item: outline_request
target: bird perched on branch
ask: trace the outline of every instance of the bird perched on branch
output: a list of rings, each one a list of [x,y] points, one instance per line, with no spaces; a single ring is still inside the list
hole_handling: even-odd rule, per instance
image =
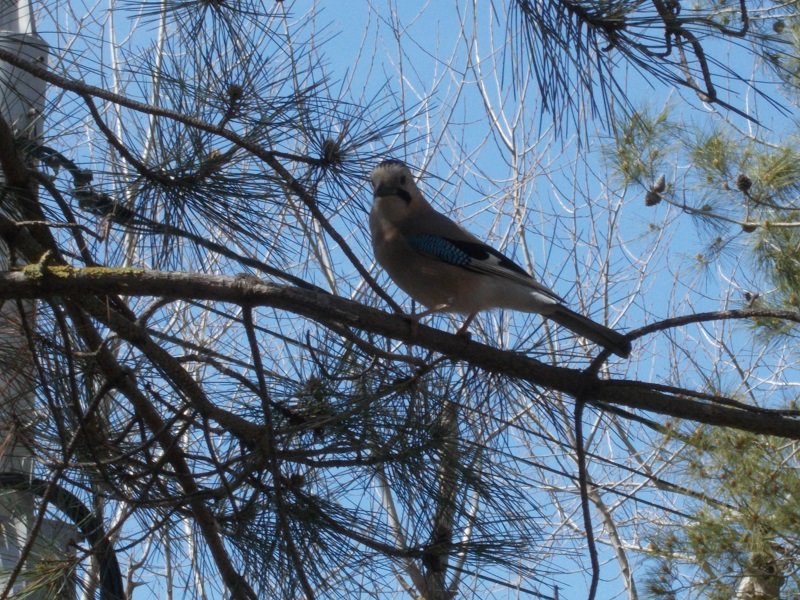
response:
[[[467,313],[467,320],[461,329],[465,330],[477,312],[491,308],[505,308],[540,314],[622,357],[629,357],[632,345],[625,336],[567,308],[557,294],[537,281],[521,267],[462,228],[453,221],[436,211],[423,197],[406,165],[398,160],[385,160],[374,169],[371,176],[374,198],[369,220],[375,258],[398,286],[429,310],[412,316],[416,319],[437,312]]]

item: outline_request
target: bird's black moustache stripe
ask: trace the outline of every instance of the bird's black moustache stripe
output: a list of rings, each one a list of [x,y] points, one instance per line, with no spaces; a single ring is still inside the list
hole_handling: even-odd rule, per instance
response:
[[[405,202],[410,204],[411,200],[411,195],[405,190],[401,188],[398,188],[395,192],[395,194],[405,201]]]
[[[400,198],[409,205],[411,202],[411,196],[409,192],[402,188],[398,187],[385,186],[381,185],[375,190],[374,195],[378,197],[396,196]]]

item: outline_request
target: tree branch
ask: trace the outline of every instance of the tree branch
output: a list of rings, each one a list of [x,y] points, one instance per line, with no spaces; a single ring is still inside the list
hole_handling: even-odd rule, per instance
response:
[[[219,301],[256,306],[268,306],[300,315],[325,325],[332,323],[364,330],[436,351],[452,359],[465,361],[486,371],[520,379],[575,397],[586,393],[586,401],[598,406],[619,405],[717,426],[727,426],[755,433],[800,439],[800,419],[782,412],[756,407],[747,407],[727,398],[710,399],[692,390],[678,388],[663,390],[656,384],[632,380],[601,380],[580,370],[550,365],[518,353],[501,350],[423,325],[414,326],[404,317],[387,313],[340,297],[311,290],[265,282],[251,276],[229,277],[130,269],[51,267],[43,265],[31,265],[18,272],[0,273],[0,299],[66,296],[76,300],[99,294],[115,294]],[[689,316],[672,320],[671,326],[712,319],[744,319],[767,316],[798,320],[796,311],[742,309]],[[121,337],[138,346],[142,340],[131,331],[116,330],[114,321],[109,324]],[[631,337],[640,337],[644,328]]]

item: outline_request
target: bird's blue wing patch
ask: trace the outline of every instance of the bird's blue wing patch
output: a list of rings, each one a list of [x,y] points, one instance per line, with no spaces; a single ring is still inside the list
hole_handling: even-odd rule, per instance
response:
[[[463,249],[462,249],[452,240],[438,236],[429,234],[410,236],[408,240],[411,246],[416,250],[422,253],[452,265],[465,267],[469,266],[471,259],[470,255]]]
[[[430,234],[422,234],[410,237],[409,242],[414,249],[422,253],[436,258],[450,264],[480,271],[485,269],[494,271],[503,270],[525,277],[530,277],[528,273],[511,260],[496,250],[482,243],[460,240],[455,240]]]
[[[440,261],[478,273],[491,276],[508,278],[530,287],[554,301],[562,300],[555,292],[537,282],[521,267],[500,252],[482,243],[463,240],[456,240],[431,234],[420,234],[408,238],[410,245],[420,253],[433,257]]]

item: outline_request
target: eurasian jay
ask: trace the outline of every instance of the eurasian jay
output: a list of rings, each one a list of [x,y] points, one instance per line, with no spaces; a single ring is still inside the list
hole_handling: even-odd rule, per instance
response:
[[[435,312],[467,313],[468,318],[461,330],[465,330],[477,312],[491,308],[504,308],[540,314],[622,357],[628,357],[631,351],[631,343],[625,336],[567,308],[557,294],[537,281],[521,267],[462,228],[453,221],[436,211],[423,197],[406,165],[399,160],[385,160],[374,169],[371,176],[374,198],[369,220],[373,247],[377,261],[400,288],[429,309],[414,316],[415,320]]]

